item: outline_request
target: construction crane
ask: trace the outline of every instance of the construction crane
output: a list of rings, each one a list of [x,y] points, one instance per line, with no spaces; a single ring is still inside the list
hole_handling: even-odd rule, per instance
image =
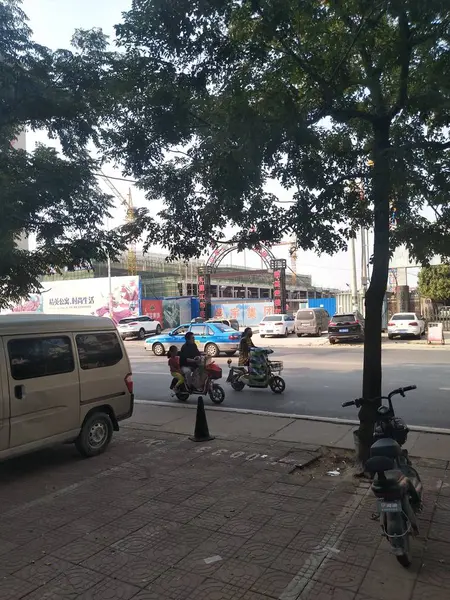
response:
[[[290,259],[291,281],[292,285],[296,286],[297,280],[297,247],[295,238],[292,238],[289,240],[273,244],[274,247],[279,246],[289,246]]]
[[[108,186],[114,195],[126,209],[126,223],[133,223],[135,218],[134,206],[132,200],[131,189],[129,188],[127,196],[125,198],[108,177],[105,174],[101,173],[97,176],[103,177],[102,178]],[[137,275],[136,243],[134,242],[129,245],[127,255],[127,269],[128,275]]]

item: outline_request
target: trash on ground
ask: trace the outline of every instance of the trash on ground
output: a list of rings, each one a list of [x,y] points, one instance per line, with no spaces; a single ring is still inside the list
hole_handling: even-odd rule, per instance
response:
[[[209,565],[219,561],[223,560],[221,556],[217,555],[216,555],[204,559],[205,564]]]
[[[331,470],[333,471],[328,471],[327,474],[329,476],[336,477],[334,476],[339,476],[341,474],[339,470]]]

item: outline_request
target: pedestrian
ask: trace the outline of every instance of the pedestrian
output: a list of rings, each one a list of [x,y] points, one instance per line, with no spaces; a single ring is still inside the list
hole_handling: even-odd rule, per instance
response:
[[[178,355],[178,351],[176,346],[172,345],[169,349],[167,356],[168,356],[168,364],[171,375],[177,382],[173,389],[174,389],[174,394],[176,394],[176,390],[184,383],[184,377],[181,370],[180,363],[180,359]]]

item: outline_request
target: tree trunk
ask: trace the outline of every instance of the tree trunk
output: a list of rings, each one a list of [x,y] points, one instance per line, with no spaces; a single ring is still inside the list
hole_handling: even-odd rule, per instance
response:
[[[390,210],[389,201],[391,188],[389,146],[390,122],[374,124],[374,136],[372,186],[374,209],[374,239],[373,266],[370,284],[365,296],[365,331],[362,396],[366,399],[372,399],[380,396],[382,392],[382,351],[381,344],[382,310],[388,280],[389,258],[389,226]],[[373,435],[373,430],[377,412],[380,402],[375,402],[368,405],[364,405],[359,412],[360,425],[358,434],[359,440],[359,460],[362,466],[369,456]]]

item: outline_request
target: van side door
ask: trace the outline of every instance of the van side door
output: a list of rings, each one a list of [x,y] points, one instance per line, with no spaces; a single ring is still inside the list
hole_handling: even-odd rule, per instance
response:
[[[10,448],[41,441],[79,429],[80,401],[80,390],[78,372],[75,362],[72,334],[58,333],[56,334],[36,334],[24,336],[12,336],[3,338],[3,346],[7,363],[10,411]]]
[[[0,451],[9,448],[10,426],[9,411],[10,409],[8,385],[8,378],[6,362],[4,352],[3,346],[0,342]]]

